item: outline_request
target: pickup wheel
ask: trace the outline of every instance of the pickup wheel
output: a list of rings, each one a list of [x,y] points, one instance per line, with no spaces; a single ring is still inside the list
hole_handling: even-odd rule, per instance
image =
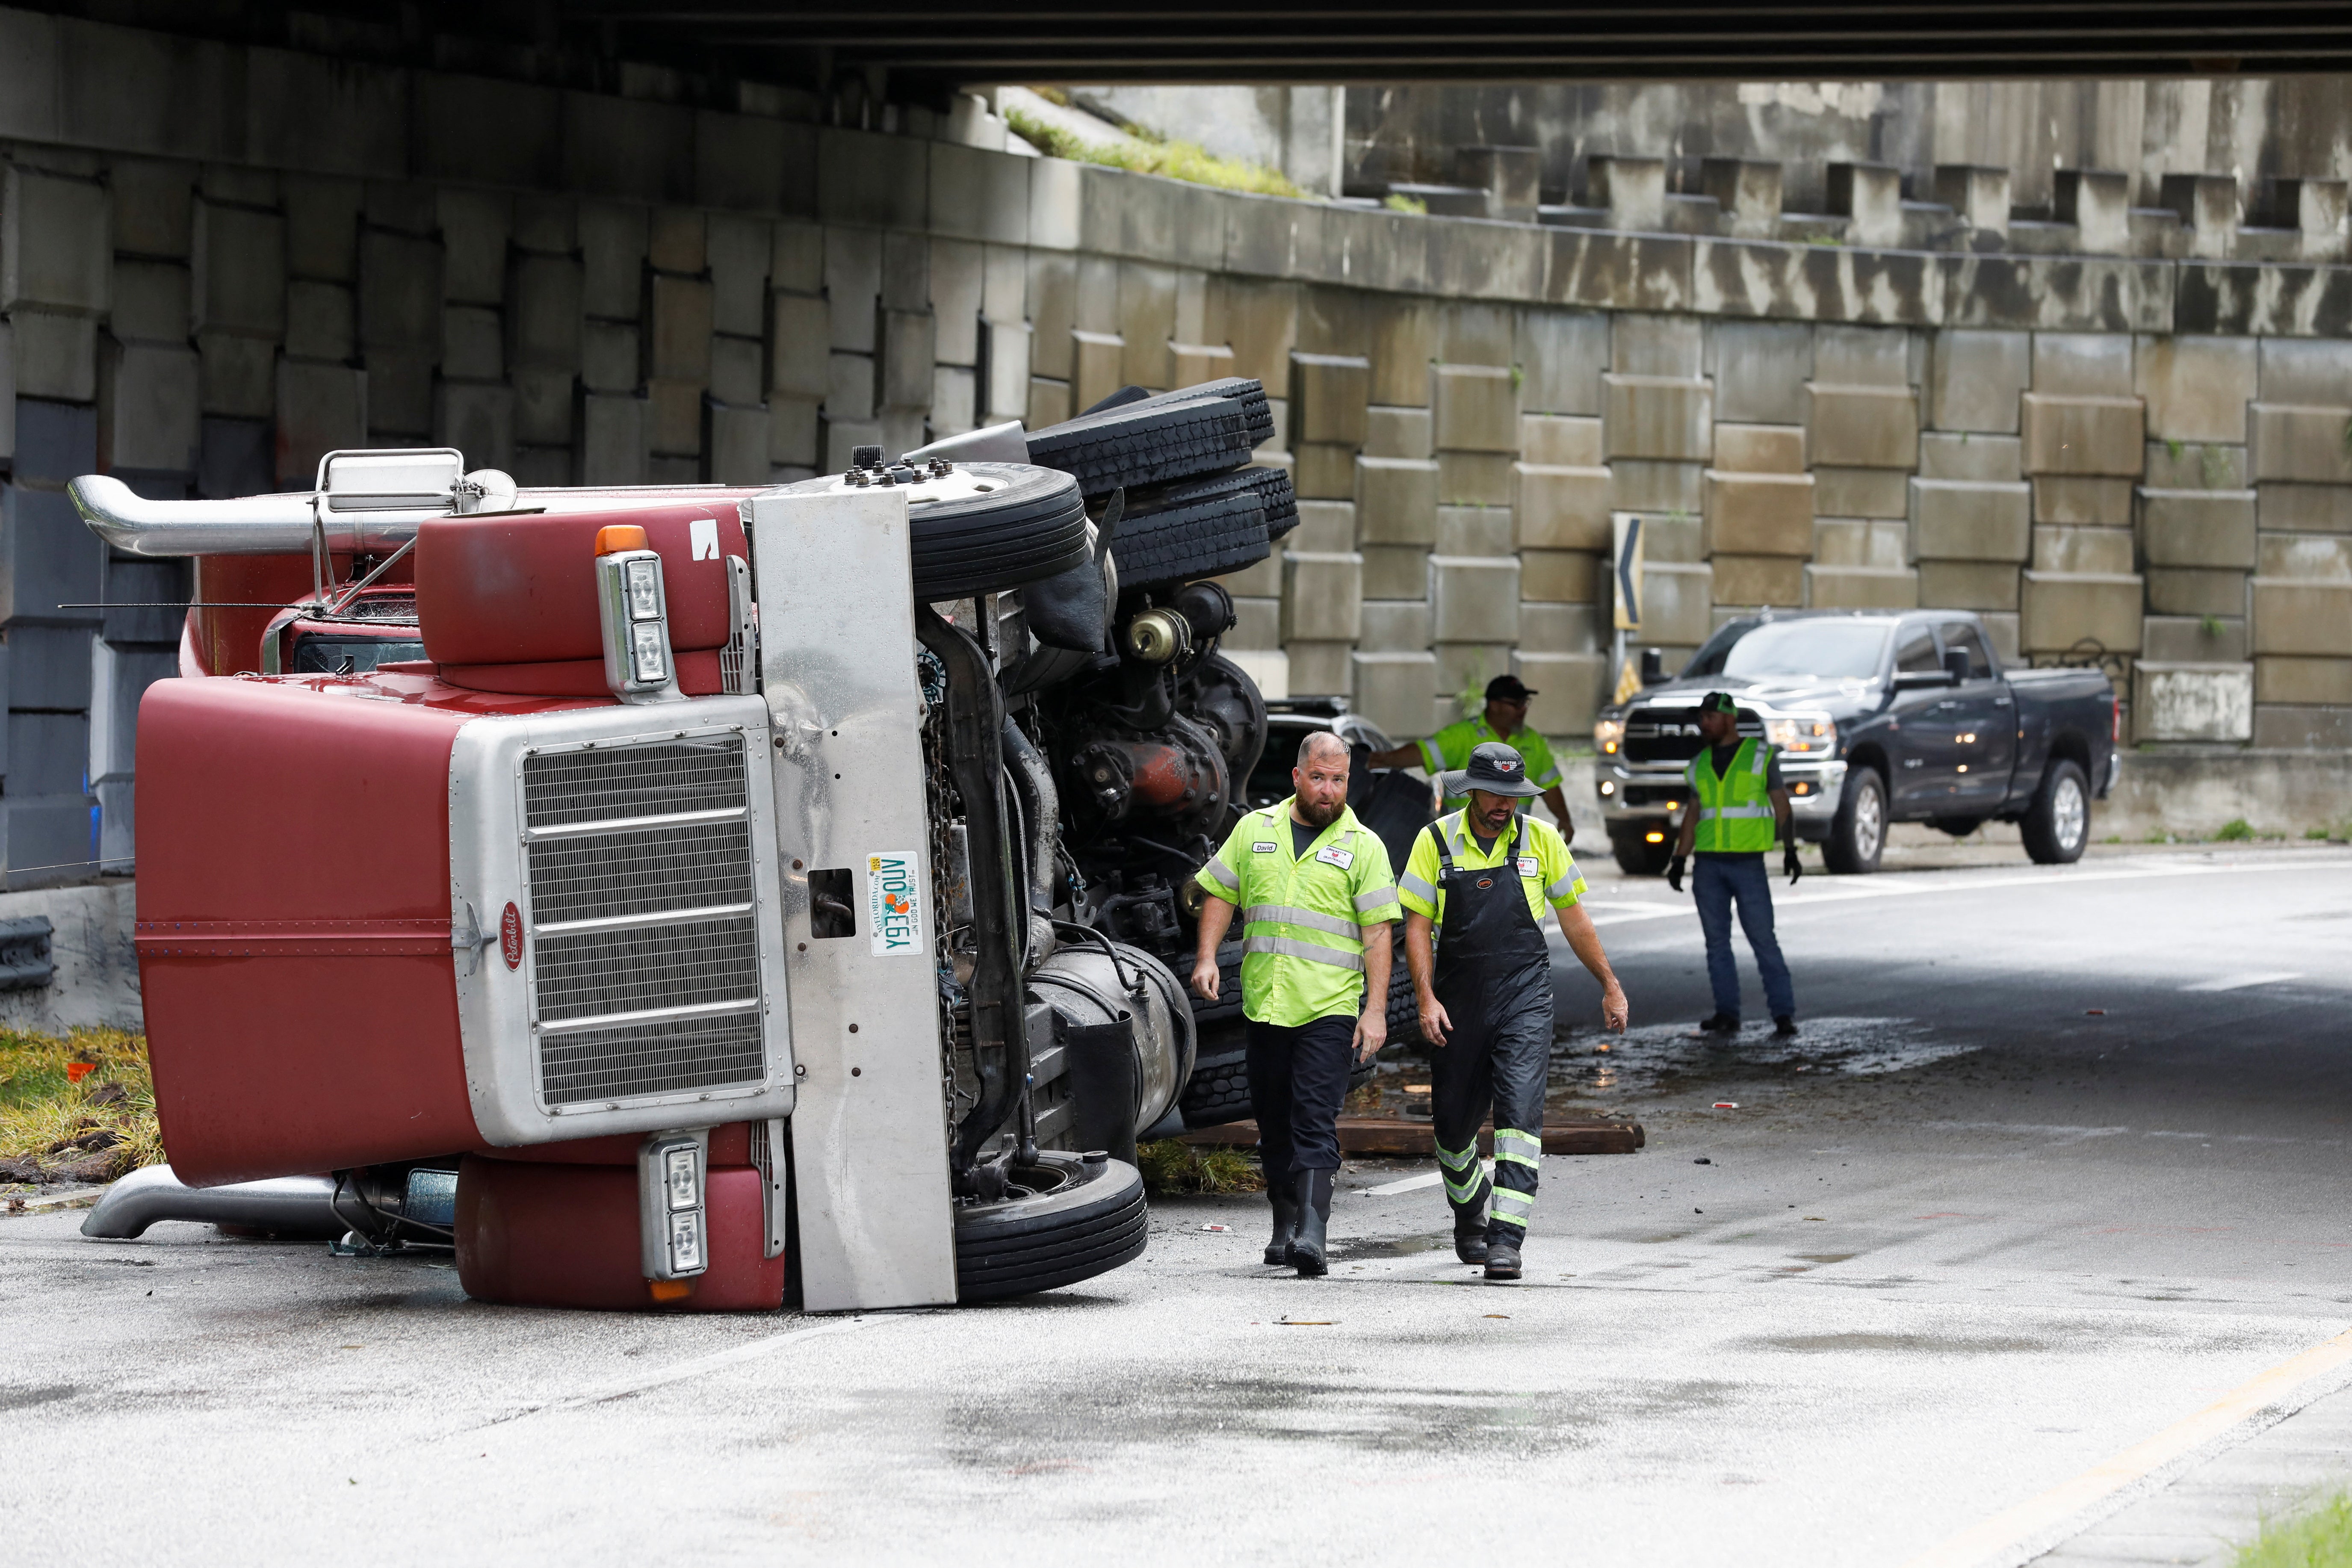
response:
[[[1672,858],[1674,846],[1672,819],[1666,819],[1666,836],[1658,842],[1649,842],[1648,834],[1656,829],[1643,822],[1625,826],[1612,825],[1608,830],[1614,858],[1622,872],[1629,876],[1663,877]]]
[[[1016,1193],[1000,1202],[959,1208],[954,1216],[959,1301],[968,1303],[1025,1294],[1075,1283],[1129,1262],[1145,1251],[1149,1215],[1141,1176],[1135,1167],[1115,1159],[1087,1161],[1074,1155],[1045,1152],[1036,1166],[1015,1169]]]
[[[2039,864],[2072,864],[2080,858],[2088,841],[2090,823],[2090,794],[2085,774],[2075,763],[2061,760],[2050,765],[2033,802],[2021,826],[2021,837],[2030,858]]]
[[[1856,767],[1848,773],[1841,803],[1822,847],[1825,864],[1832,873],[1866,874],[1877,870],[1885,845],[1887,824],[1887,789],[1880,774],[1873,768]]]

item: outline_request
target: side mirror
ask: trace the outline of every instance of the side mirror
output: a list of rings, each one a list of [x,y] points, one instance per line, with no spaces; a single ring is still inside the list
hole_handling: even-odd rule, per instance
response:
[[[1640,657],[1640,679],[1643,685],[1646,687],[1663,683],[1665,679],[1661,650],[1654,648],[1643,648]]]
[[[1947,648],[1942,655],[1944,670],[1954,685],[1963,684],[1970,679],[1970,656],[1966,648]]]

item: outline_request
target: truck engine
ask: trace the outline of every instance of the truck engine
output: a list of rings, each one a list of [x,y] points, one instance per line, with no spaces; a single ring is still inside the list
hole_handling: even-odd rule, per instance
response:
[[[213,501],[148,501],[105,475],[73,483],[82,516],[118,552],[195,558],[179,679],[151,687],[140,712],[140,964],[167,1165],[128,1176],[92,1211],[86,1235],[129,1237],[166,1217],[333,1238],[343,1251],[450,1245],[467,1294],[489,1301],[615,1309],[839,1310],[985,1300],[1074,1283],[1139,1256],[1147,1229],[1137,1138],[1182,1129],[1202,1051],[1238,1051],[1238,1004],[1194,1005],[1183,984],[1198,905],[1191,877],[1234,821],[1268,729],[1257,685],[1218,648],[1234,609],[1213,577],[1259,560],[1297,519],[1286,473],[1245,466],[1272,426],[1260,384],[1234,379],[1154,396],[1132,387],[1050,430],[1001,425],[893,458],[862,447],[844,471],[769,488],[525,489],[449,449],[329,453],[312,492]]]

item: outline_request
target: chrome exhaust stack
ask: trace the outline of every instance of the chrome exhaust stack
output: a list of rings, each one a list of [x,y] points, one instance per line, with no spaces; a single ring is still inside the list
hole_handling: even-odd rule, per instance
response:
[[[325,1175],[295,1176],[194,1189],[182,1184],[167,1163],[134,1170],[113,1184],[91,1209],[79,1229],[85,1237],[128,1240],[141,1236],[155,1222],[173,1220],[215,1224],[301,1238],[333,1240],[352,1227],[350,1220],[336,1214],[336,1181]]]
[[[333,451],[321,459],[314,492],[273,494],[219,500],[155,500],[140,496],[118,479],[87,474],[71,481],[67,489],[88,526],[118,552],[146,558],[210,555],[283,555],[320,551],[381,555],[412,541],[421,520],[515,509],[520,495],[513,479],[495,469],[465,472],[463,454],[454,448]]]

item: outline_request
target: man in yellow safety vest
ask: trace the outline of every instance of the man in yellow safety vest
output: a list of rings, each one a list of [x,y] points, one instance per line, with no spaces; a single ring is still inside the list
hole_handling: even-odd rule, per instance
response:
[[[1340,1156],[1336,1121],[1354,1063],[1370,1060],[1385,1043],[1391,946],[1388,925],[1400,915],[1386,847],[1345,805],[1351,756],[1348,745],[1328,731],[1316,731],[1301,742],[1294,772],[1294,796],[1245,816],[1196,879],[1206,896],[1200,914],[1193,987],[1203,999],[1217,999],[1221,980],[1216,952],[1238,908],[1244,924],[1241,983],[1247,1029],[1247,1081],[1275,1223],[1265,1262],[1293,1265],[1302,1278],[1325,1275],[1327,1227]]]
[[[1716,691],[1703,699],[1698,711],[1702,747],[1685,770],[1693,798],[1684,812],[1679,839],[1666,875],[1671,887],[1679,894],[1688,858],[1698,857],[1692,889],[1705,936],[1707,968],[1716,1012],[1698,1026],[1703,1035],[1732,1037],[1740,1029],[1740,985],[1729,939],[1733,906],[1755,955],[1777,1037],[1796,1035],[1792,983],[1777,940],[1765,856],[1778,840],[1784,845],[1783,868],[1792,887],[1801,875],[1790,795],[1780,778],[1776,749],[1757,739],[1738,736],[1737,701],[1728,692]]]

